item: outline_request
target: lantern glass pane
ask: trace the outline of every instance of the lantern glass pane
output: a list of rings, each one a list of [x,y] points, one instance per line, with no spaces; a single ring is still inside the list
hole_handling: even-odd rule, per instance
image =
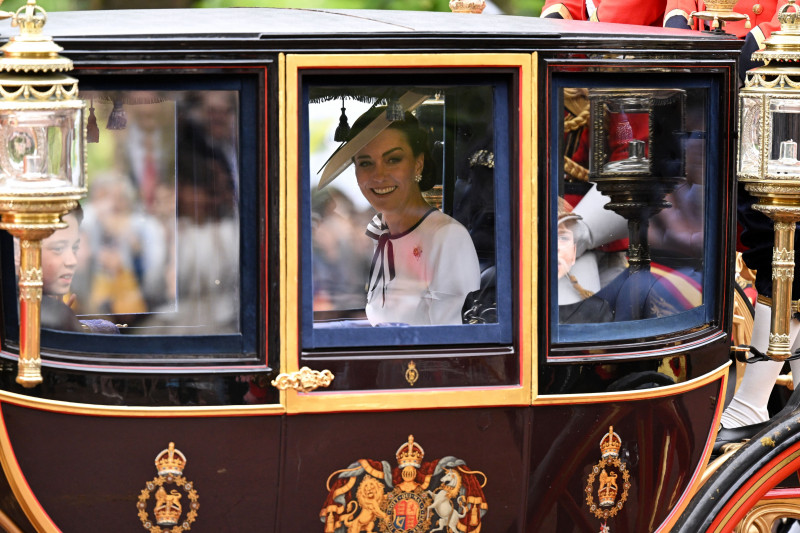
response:
[[[621,176],[654,176],[661,177],[682,175],[684,163],[682,152],[683,137],[679,132],[685,131],[685,91],[678,89],[644,89],[593,89],[588,91],[588,97],[591,103],[591,154],[589,170],[590,178],[611,178]]]
[[[82,186],[83,151],[81,143],[82,113],[81,108],[61,108],[59,109],[20,109],[0,111],[0,186],[9,191],[50,190]]]
[[[627,173],[648,174],[650,169],[649,152],[650,108],[648,100],[642,97],[627,97],[617,94],[604,94],[592,99],[594,117],[598,118],[599,131],[594,131],[593,148],[590,163],[590,171],[592,175],[602,175],[622,172]]]
[[[769,104],[771,123],[771,142],[769,148],[768,174],[780,176],[785,175],[800,176],[800,162],[797,157],[797,144],[800,140],[800,100],[794,99],[773,99]]]
[[[761,127],[761,97],[741,97],[741,110],[740,129],[741,133],[739,155],[739,173],[751,175],[758,175],[760,168],[761,138],[760,126]]]

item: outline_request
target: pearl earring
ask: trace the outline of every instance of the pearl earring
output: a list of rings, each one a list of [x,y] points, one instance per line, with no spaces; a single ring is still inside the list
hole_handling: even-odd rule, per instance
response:
[[[421,173],[419,174],[418,174],[414,177],[414,181],[418,183],[420,183],[422,181],[422,177]]]

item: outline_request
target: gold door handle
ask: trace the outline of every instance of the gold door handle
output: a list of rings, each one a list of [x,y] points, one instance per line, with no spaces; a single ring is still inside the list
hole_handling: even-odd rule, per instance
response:
[[[312,370],[307,367],[302,367],[299,371],[290,373],[281,373],[275,379],[271,381],[272,385],[280,390],[293,389],[300,392],[310,392],[320,387],[328,387],[334,379],[332,372],[326,369],[321,371]]]

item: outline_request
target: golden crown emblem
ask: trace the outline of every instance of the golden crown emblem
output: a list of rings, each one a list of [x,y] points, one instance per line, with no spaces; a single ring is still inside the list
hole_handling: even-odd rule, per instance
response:
[[[613,426],[609,426],[609,432],[605,435],[604,435],[599,444],[602,458],[612,457],[617,459],[621,445],[621,440],[618,434],[613,431]]]
[[[181,476],[187,461],[183,453],[175,449],[174,442],[170,442],[169,447],[158,454],[155,460],[155,465],[159,475],[164,476],[170,475]]]
[[[424,450],[418,443],[414,442],[414,438],[413,435],[409,435],[408,442],[400,446],[396,453],[396,457],[399,468],[403,469],[408,466],[412,466],[417,469],[421,466],[424,455]]]

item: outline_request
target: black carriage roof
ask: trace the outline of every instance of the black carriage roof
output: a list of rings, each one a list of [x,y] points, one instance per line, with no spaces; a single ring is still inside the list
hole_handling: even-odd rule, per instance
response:
[[[675,47],[681,49],[737,49],[741,42],[697,32],[640,26],[543,19],[533,17],[376,10],[338,10],[251,8],[229,8],[225,9],[192,9],[92,10],[77,12],[49,12],[45,32],[59,41],[184,40],[232,39],[237,40],[300,40],[310,38],[354,38],[354,48],[365,40],[405,40],[415,38],[447,36],[458,41],[469,40],[474,43],[504,41],[579,40],[596,46],[603,42],[642,47],[642,43],[651,41],[655,48]],[[16,29],[0,24],[3,39],[16,33]]]

